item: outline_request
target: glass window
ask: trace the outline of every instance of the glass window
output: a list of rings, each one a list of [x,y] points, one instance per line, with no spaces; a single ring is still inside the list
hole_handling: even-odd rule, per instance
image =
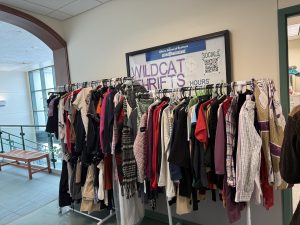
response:
[[[44,104],[43,95],[42,91],[35,91],[37,92],[33,92],[33,95],[35,103],[35,107],[34,111],[44,111]]]
[[[29,76],[31,92],[32,100],[32,107],[34,118],[35,125],[46,125],[48,111],[47,104],[48,93],[55,90],[56,86],[55,87],[55,83],[54,66],[49,66],[51,67],[47,67],[32,71],[29,71]]]
[[[40,112],[37,112],[37,124],[41,125],[45,125],[46,124],[45,115],[44,111]]]
[[[41,80],[40,71],[38,70],[34,70],[36,71],[32,71],[32,77],[34,90],[40,90],[42,89],[42,85]]]
[[[54,82],[53,69],[52,67],[46,67],[48,68],[44,68],[43,71],[44,76],[45,84],[46,89],[50,89],[52,88],[53,90],[54,86]]]

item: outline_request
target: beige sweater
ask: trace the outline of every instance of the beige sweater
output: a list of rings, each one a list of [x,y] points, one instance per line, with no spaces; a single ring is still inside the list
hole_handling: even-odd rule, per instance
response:
[[[160,173],[158,181],[158,186],[162,187],[165,186],[167,199],[168,198],[173,198],[176,194],[174,185],[171,179],[168,159],[170,151],[170,140],[172,131],[173,123],[173,107],[169,105],[163,111],[161,119],[161,166]]]

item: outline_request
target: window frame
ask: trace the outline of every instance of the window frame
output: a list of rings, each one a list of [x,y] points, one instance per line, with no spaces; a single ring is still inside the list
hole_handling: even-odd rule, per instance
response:
[[[48,117],[47,115],[48,111],[47,108],[47,104],[46,99],[48,98],[47,93],[49,91],[51,91],[55,89],[56,87],[56,82],[54,65],[50,66],[49,66],[30,71],[28,72],[29,78],[30,91],[31,95],[32,103],[32,109],[33,115],[34,125],[47,125],[45,124],[39,124],[38,117],[38,113],[40,112],[44,112],[45,120],[46,122]],[[44,74],[44,69],[48,68],[50,67],[52,68],[53,88],[46,88],[46,86]],[[43,104],[44,110],[37,109],[36,96],[34,95],[38,92],[41,92],[42,94]],[[41,84],[41,89],[35,89],[34,84],[34,80],[33,75],[35,71],[39,71],[40,80]]]

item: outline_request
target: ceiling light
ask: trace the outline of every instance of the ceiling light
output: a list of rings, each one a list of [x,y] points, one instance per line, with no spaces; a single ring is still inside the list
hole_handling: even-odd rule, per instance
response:
[[[300,24],[296,24],[292,25],[289,25],[288,28],[288,37],[292,37],[299,36],[299,32]]]

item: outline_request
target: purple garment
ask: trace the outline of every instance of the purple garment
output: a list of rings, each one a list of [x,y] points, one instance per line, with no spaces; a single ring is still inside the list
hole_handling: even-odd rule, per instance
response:
[[[225,128],[224,118],[223,109],[222,105],[219,106],[218,115],[218,119],[216,133],[215,146],[214,151],[215,159],[214,157],[215,163],[215,170],[217,175],[224,175],[225,173]]]
[[[227,182],[227,178],[225,174],[223,181],[224,191],[227,213],[228,218],[230,223],[234,223],[240,220],[241,216],[241,211],[245,208],[246,204],[244,203],[238,203],[234,202],[234,196],[233,198],[234,192],[234,188],[228,186]]]
[[[54,108],[54,102],[56,98],[55,98],[51,99],[51,100],[48,106],[48,117],[52,117],[54,113],[53,114]]]
[[[105,92],[101,107],[100,118],[100,146],[102,150],[103,153],[104,145],[104,132],[105,116],[105,109],[107,98],[107,97],[110,93],[111,91],[108,89],[106,93]]]

